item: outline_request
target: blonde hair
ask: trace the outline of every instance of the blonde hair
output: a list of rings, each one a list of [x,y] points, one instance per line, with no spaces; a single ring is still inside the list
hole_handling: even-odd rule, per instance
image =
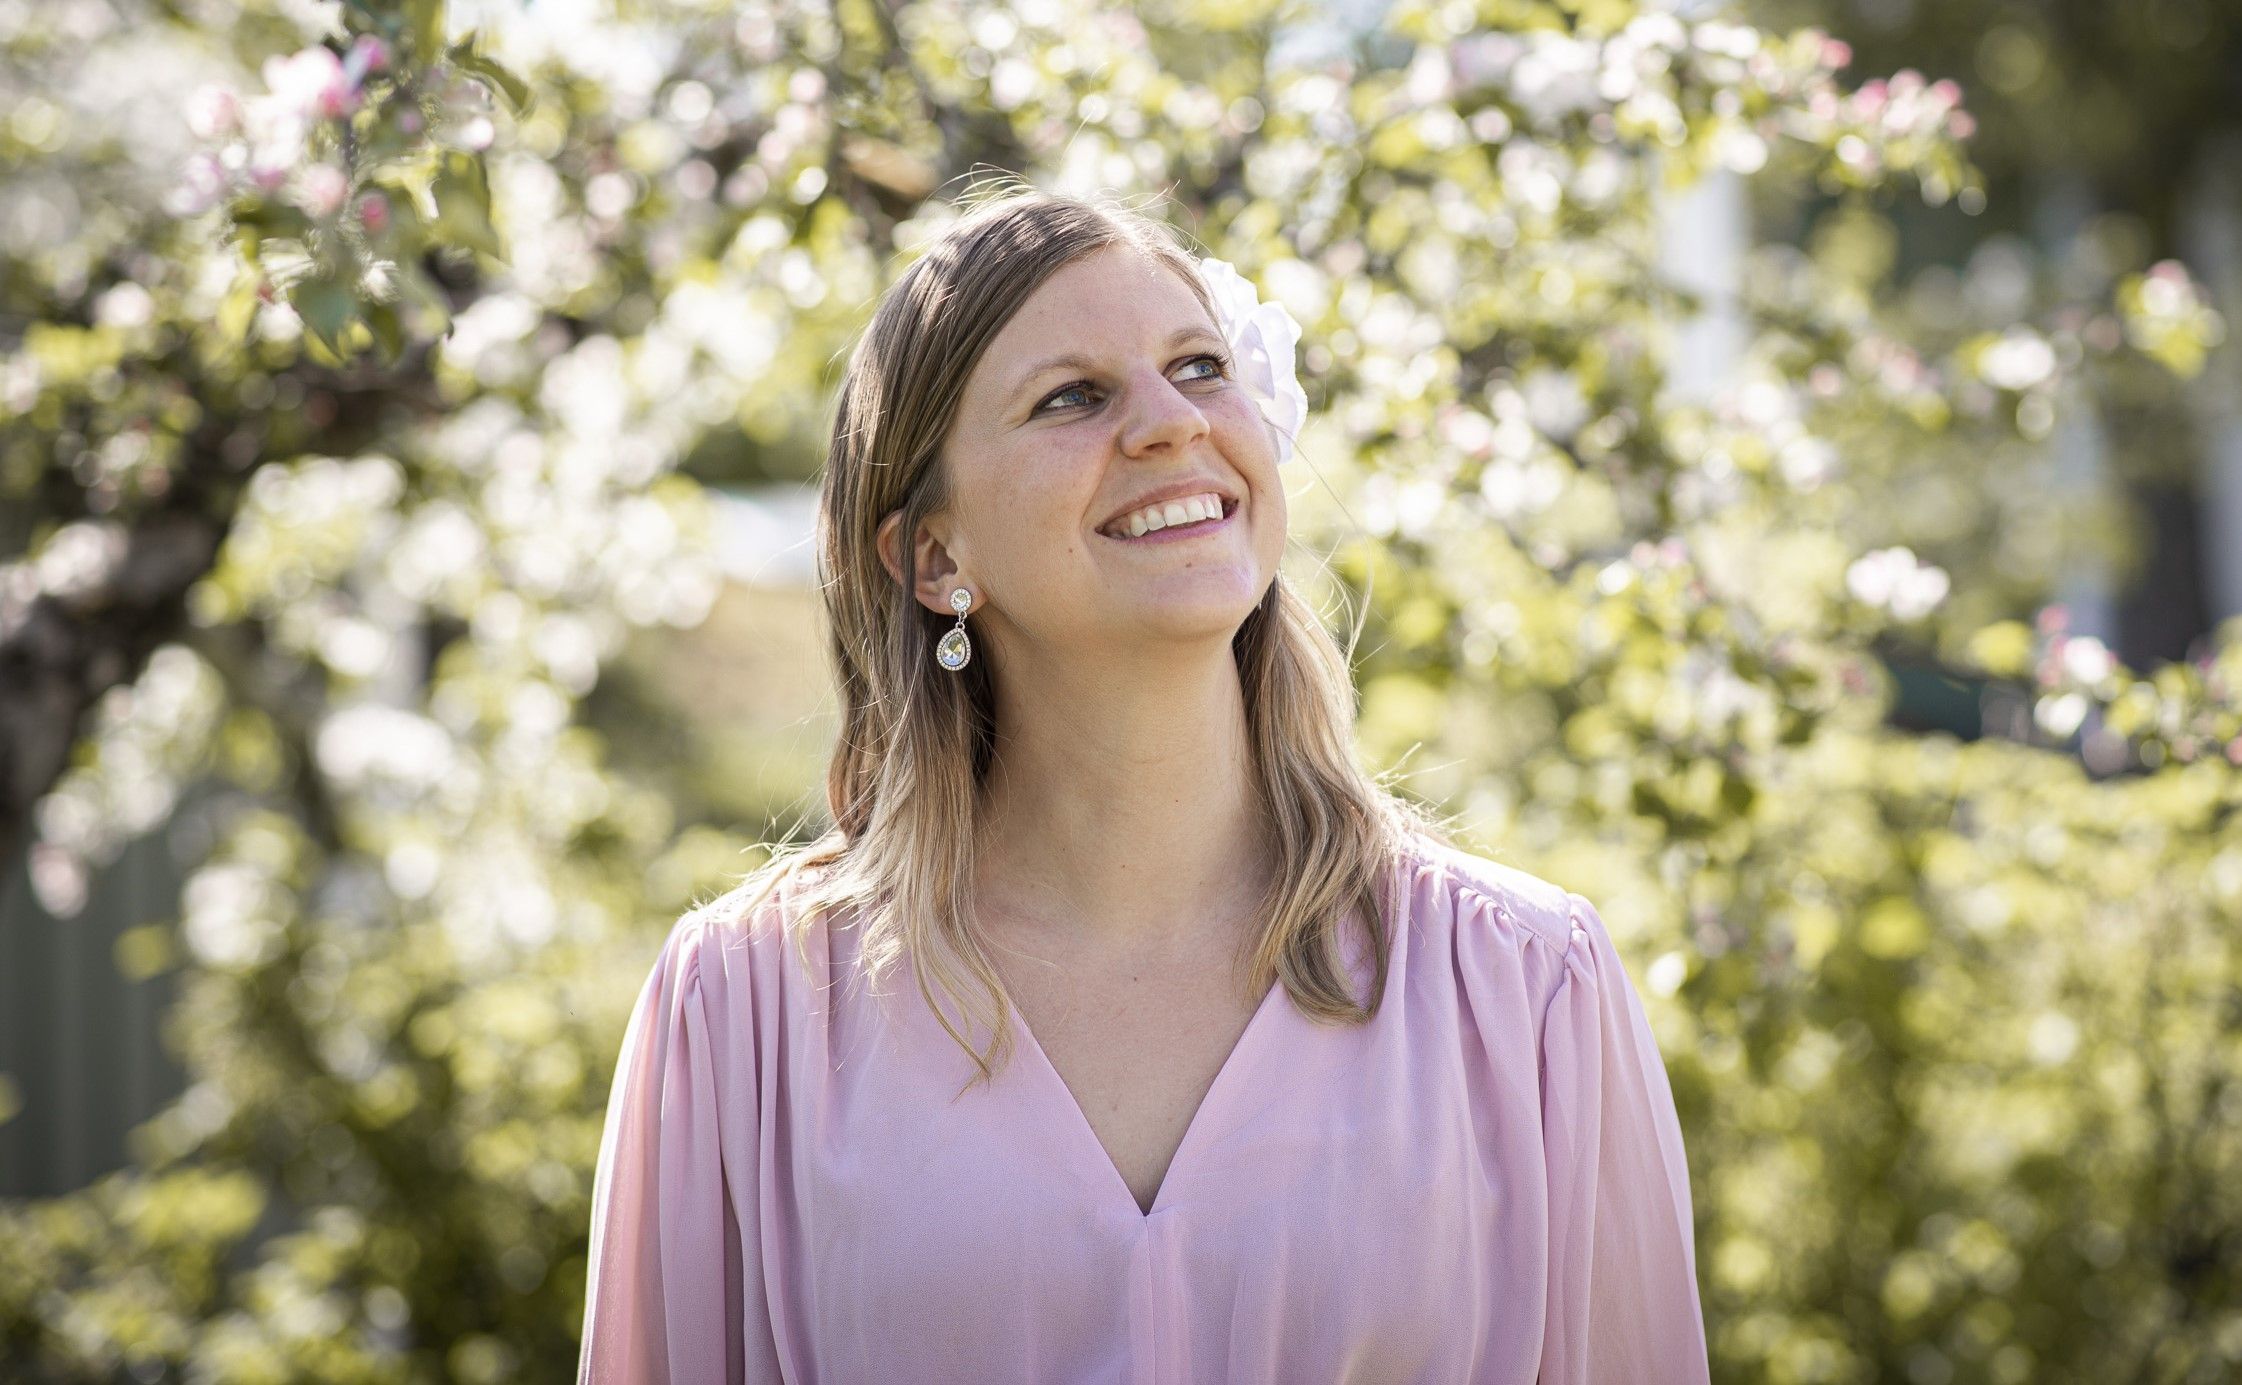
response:
[[[872,982],[906,954],[929,1007],[978,1068],[976,1080],[990,1080],[1012,1053],[1009,998],[973,923],[971,891],[977,789],[993,758],[995,700],[987,659],[954,673],[937,666],[932,649],[953,622],[916,601],[912,533],[951,499],[940,457],[968,377],[993,338],[1049,274],[1105,246],[1129,245],[1173,270],[1220,321],[1194,261],[1165,224],[1109,199],[1084,199],[1012,186],[964,211],[884,294],[850,358],[839,393],[820,497],[817,562],[842,719],[825,782],[833,829],[812,843],[780,847],[724,900],[745,895],[743,916],[786,880],[785,925],[802,946],[817,915],[854,914],[861,981]],[[1449,843],[1436,820],[1359,768],[1352,754],[1354,695],[1347,655],[1280,573],[1234,635],[1257,804],[1265,811],[1279,869],[1258,907],[1265,920],[1249,960],[1256,995],[1280,978],[1301,1013],[1322,1022],[1364,1023],[1374,1016],[1387,979],[1391,925],[1378,890],[1413,831]],[[1358,919],[1376,975],[1367,1001],[1354,997],[1339,946],[1344,919]],[[881,562],[875,538],[883,518],[901,509],[901,586]],[[980,1051],[937,1002],[936,987],[994,1036]]]

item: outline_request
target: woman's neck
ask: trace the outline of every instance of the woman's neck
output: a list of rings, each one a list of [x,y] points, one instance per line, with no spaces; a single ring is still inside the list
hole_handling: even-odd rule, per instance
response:
[[[1000,708],[996,755],[981,795],[976,886],[992,912],[1034,920],[1039,928],[1089,950],[1125,952],[1203,941],[1204,930],[1259,899],[1274,861],[1267,820],[1254,788],[1242,695],[1234,663],[1225,648],[1219,660],[1160,680],[1107,678],[1092,685],[1048,689]]]

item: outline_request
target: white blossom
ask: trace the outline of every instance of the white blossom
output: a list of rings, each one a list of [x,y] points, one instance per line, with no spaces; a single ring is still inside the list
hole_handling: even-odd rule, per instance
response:
[[[1847,586],[1855,598],[1866,604],[1886,608],[1900,620],[1913,620],[1929,613],[1948,594],[1949,576],[1939,567],[1920,563],[1910,549],[1900,546],[1877,550],[1858,559],[1847,569]]]
[[[1199,270],[1217,310],[1218,323],[1233,351],[1237,376],[1253,395],[1277,432],[1278,459],[1281,464],[1292,457],[1295,438],[1307,414],[1307,399],[1296,377],[1295,355],[1302,327],[1279,301],[1261,302],[1254,285],[1224,260],[1206,258],[1199,261]]]
[[[269,92],[286,108],[307,119],[332,119],[348,114],[357,104],[357,92],[338,55],[323,45],[312,45],[290,56],[266,58],[261,71]]]
[[[2086,685],[2098,684],[2108,677],[2116,667],[2115,657],[2102,641],[2090,636],[2072,636],[2062,641],[2061,660],[2064,670],[2073,680]]]
[[[349,178],[342,168],[330,163],[318,163],[303,169],[298,176],[298,202],[305,210],[322,219],[334,216],[341,208],[349,193]]]
[[[233,134],[241,128],[243,110],[239,97],[228,88],[214,83],[207,83],[197,88],[190,98],[186,110],[187,122],[192,133],[200,139],[213,140]]]
[[[1987,348],[1979,359],[1978,372],[1986,382],[2005,389],[2023,390],[2043,382],[2054,373],[2056,362],[2053,350],[2044,338],[2027,328],[2012,328],[1997,342]]]

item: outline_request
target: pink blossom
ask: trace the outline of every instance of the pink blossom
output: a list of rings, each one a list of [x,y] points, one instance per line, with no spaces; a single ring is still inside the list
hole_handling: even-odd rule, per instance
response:
[[[358,218],[367,232],[378,236],[386,229],[390,220],[390,209],[387,201],[380,193],[368,192],[359,199],[357,206]]]
[[[227,182],[225,170],[214,155],[207,152],[199,152],[186,159],[179,184],[173,189],[169,207],[176,215],[197,215],[214,207],[224,194]]]
[[[1954,138],[1967,140],[1977,129],[1975,118],[1966,112],[1956,111],[1948,119],[1948,127]]]
[[[241,127],[242,109],[238,97],[228,88],[215,84],[205,84],[197,89],[190,97],[186,107],[186,118],[190,129],[199,139],[210,140],[232,134]]]
[[[1853,55],[1851,46],[1844,41],[1836,39],[1825,39],[1822,45],[1821,60],[1824,65],[1834,70],[1849,65]]]
[[[343,69],[349,81],[354,87],[362,83],[367,74],[386,70],[389,64],[389,51],[382,39],[375,35],[362,34],[353,41],[343,61]]]
[[[338,118],[355,109],[359,95],[333,50],[316,44],[285,58],[267,58],[261,72],[270,91],[287,106],[307,117]]]
[[[321,163],[305,168],[300,176],[298,191],[300,205],[316,216],[323,218],[335,215],[345,203],[349,189],[348,175],[338,166]]]
[[[206,152],[199,152],[187,160],[187,176],[190,183],[210,190],[214,193],[223,187],[226,180],[226,171],[216,155]]]

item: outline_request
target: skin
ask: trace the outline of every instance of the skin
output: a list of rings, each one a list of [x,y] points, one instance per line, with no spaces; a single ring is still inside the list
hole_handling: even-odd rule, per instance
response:
[[[976,659],[989,659],[997,692],[997,757],[983,794],[976,909],[1033,954],[1062,963],[1077,977],[1204,976],[1215,957],[1222,977],[1271,862],[1263,821],[1250,800],[1244,703],[1230,640],[1275,577],[1287,532],[1274,431],[1227,365],[1228,347],[1206,310],[1176,273],[1132,248],[1110,247],[1068,264],[1045,281],[997,336],[969,378],[941,460],[953,482],[954,505],[915,535],[919,602],[947,619],[954,587],[974,592],[967,623]],[[1096,531],[1157,487],[1193,479],[1221,481],[1242,503],[1223,532],[1182,542],[1130,545]],[[900,581],[898,513],[878,531],[882,560]],[[1034,367],[1066,352],[1086,357],[1090,366]],[[1195,326],[1198,335],[1171,346],[1171,334]]]

